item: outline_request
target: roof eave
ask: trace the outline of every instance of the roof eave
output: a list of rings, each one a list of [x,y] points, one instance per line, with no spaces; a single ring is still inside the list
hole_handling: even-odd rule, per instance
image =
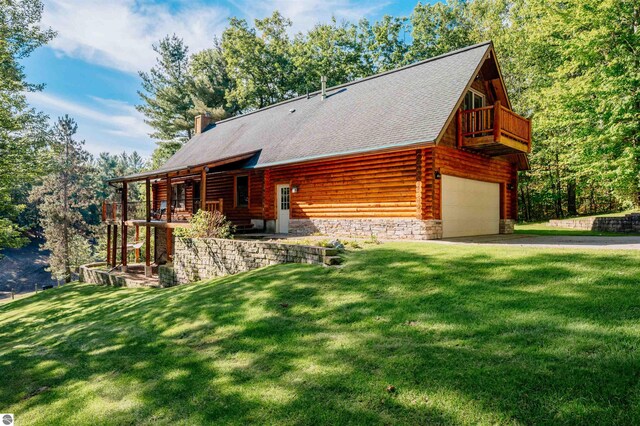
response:
[[[257,154],[259,150],[217,160],[213,160],[203,163],[198,164],[173,168],[164,170],[160,169],[131,175],[113,178],[106,180],[109,183],[113,183],[132,182],[162,177],[165,177],[171,174],[183,171],[193,171],[194,173],[200,171],[206,167],[216,167],[237,161],[248,159]]]

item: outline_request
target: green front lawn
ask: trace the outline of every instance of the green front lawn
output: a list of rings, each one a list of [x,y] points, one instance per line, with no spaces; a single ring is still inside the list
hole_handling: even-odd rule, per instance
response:
[[[640,424],[640,254],[630,251],[582,251],[406,243],[388,243],[348,254],[344,267],[328,268],[304,265],[282,265],[198,284],[162,290],[104,288],[87,285],[71,285],[0,306],[0,411],[16,413],[16,424],[329,424]]]

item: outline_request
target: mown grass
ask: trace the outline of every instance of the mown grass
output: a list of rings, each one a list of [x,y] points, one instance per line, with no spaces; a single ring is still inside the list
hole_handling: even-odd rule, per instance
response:
[[[0,411],[15,413],[18,424],[587,424],[640,424],[640,254],[629,251],[585,251],[389,243],[350,253],[341,269],[301,265],[282,265],[203,283],[162,290],[104,288],[77,284],[0,306]]]
[[[620,233],[596,231],[567,228],[561,228],[549,226],[548,222],[541,222],[537,223],[530,223],[516,224],[514,232],[517,234],[542,235],[547,236],[613,236],[618,237],[639,236],[640,234],[636,233]]]

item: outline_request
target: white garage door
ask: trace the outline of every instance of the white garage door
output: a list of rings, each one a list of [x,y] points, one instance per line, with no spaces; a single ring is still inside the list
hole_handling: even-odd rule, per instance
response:
[[[443,238],[451,237],[495,234],[499,233],[499,209],[500,205],[499,184],[442,175],[442,214]]]

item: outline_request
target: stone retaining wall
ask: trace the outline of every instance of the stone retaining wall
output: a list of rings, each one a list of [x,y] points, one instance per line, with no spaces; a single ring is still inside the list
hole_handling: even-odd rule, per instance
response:
[[[116,287],[126,286],[126,281],[124,277],[111,274],[105,269],[96,269],[98,268],[106,266],[106,262],[97,262],[94,263],[83,265],[79,267],[79,281],[82,282],[103,285],[115,286]]]
[[[561,220],[550,220],[549,225],[553,227],[572,229],[587,230],[602,232],[636,233],[640,233],[640,214],[635,213],[622,216],[581,218]]]
[[[285,263],[329,264],[337,262],[337,250],[319,247],[247,240],[216,239],[212,238],[202,239],[176,238],[174,258],[173,263],[160,266],[159,271],[160,285],[164,287],[192,282],[220,276],[235,274],[270,265]]]
[[[432,240],[431,239],[442,239],[442,220],[422,220],[406,218],[371,219],[291,219],[289,223],[289,232],[294,235],[310,235],[318,233],[326,235],[356,238],[368,238],[372,236],[382,239]]]

